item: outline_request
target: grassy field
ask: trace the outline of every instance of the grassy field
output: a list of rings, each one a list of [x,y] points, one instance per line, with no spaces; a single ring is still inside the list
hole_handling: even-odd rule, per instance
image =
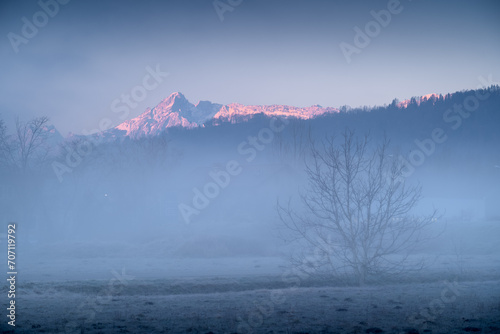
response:
[[[460,227],[461,234],[444,234],[421,252],[432,260],[432,265],[417,274],[379,278],[362,287],[342,285],[328,278],[314,275],[288,275],[287,263],[279,257],[211,258],[166,258],[141,254],[134,248],[127,255],[115,244],[72,245],[51,244],[36,251],[20,253],[18,280],[16,284],[16,328],[7,325],[7,317],[0,324],[3,332],[24,333],[302,333],[500,333],[500,261],[498,239],[500,226],[494,221],[466,228]],[[2,298],[2,306],[6,315],[6,298]],[[2,283],[2,291],[7,291],[7,283]],[[92,247],[91,254],[82,250]]]
[[[142,280],[132,279],[101,281],[94,280],[59,282],[25,283],[19,290],[16,333],[296,333],[460,333],[471,332],[494,333],[500,332],[500,280],[497,273],[485,272],[483,276],[475,275],[476,279],[451,277],[440,279],[436,276],[429,277],[429,282],[390,282],[364,287],[347,287],[331,286],[325,281],[306,279],[296,284],[288,284],[279,277],[170,279],[166,280]],[[4,322],[2,330],[9,330]]]

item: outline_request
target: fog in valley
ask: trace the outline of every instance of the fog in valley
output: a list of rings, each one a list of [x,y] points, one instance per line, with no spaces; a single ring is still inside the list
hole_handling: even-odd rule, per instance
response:
[[[437,284],[443,280],[456,283],[498,279],[499,249],[498,243],[500,163],[497,107],[500,97],[497,85],[487,89],[462,92],[401,107],[394,104],[372,109],[351,109],[309,120],[258,115],[246,121],[214,121],[196,129],[170,128],[156,136],[112,137],[98,134],[64,139],[43,119],[19,122],[16,129],[5,128],[2,141],[2,220],[16,223],[19,284],[31,284],[36,295],[36,284],[56,284],[57,294],[99,292],[99,285],[120,276],[126,278],[115,298],[137,289],[152,289],[161,295],[208,294],[267,289],[281,293],[274,306],[296,302],[293,296],[300,289],[316,287],[383,287],[389,284]],[[462,119],[442,117],[454,106],[474,96],[483,97],[478,108]],[[251,326],[255,330],[274,317],[274,311],[267,310]],[[420,315],[407,326],[427,328],[429,319]],[[66,321],[66,326],[81,328],[86,323]],[[234,320],[234,331],[250,324]],[[344,181],[348,174],[353,180],[350,186]],[[34,148],[26,154],[22,150],[29,145]]]
[[[1,0],[0,9],[0,242],[3,277],[0,287],[0,333],[147,333],[234,334],[391,333],[395,334],[472,333],[500,333],[500,46],[498,42],[500,3],[494,0],[471,1],[391,0],[380,1],[204,0],[43,0],[29,1]]]

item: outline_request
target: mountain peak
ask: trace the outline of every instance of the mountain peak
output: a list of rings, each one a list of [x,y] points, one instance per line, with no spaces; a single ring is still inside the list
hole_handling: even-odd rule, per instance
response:
[[[215,119],[232,122],[246,121],[256,115],[262,113],[270,117],[290,117],[302,119],[307,119],[327,113],[334,113],[339,111],[334,108],[324,108],[318,105],[310,107],[304,108],[282,105],[275,105],[267,106],[253,105],[247,106],[240,104],[234,103],[227,105],[218,104],[207,101],[199,101],[197,105],[190,103],[181,92],[174,92],[152,109],[147,109],[144,113],[133,119],[126,121],[114,128],[120,131],[126,131],[126,135],[137,137],[144,135],[154,135],[170,127],[179,126],[187,128],[202,126],[208,121]]]
[[[187,101],[187,100],[184,95],[180,92],[175,92],[171,94],[160,103],[160,104],[167,105],[172,105],[177,102],[180,101]]]
[[[180,112],[191,109],[193,105],[188,101],[182,93],[178,92],[174,92],[165,99],[160,102],[156,107],[151,110],[153,114],[163,113]]]
[[[185,99],[185,96],[180,92],[174,92],[166,99],[176,98],[180,98]]]

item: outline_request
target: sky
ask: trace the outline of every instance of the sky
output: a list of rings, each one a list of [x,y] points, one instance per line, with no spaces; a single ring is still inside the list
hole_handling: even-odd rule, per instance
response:
[[[139,115],[148,107],[153,107],[173,92],[180,91],[193,103],[204,100],[225,104],[236,102],[248,105],[283,104],[303,107],[317,104],[334,107],[390,104],[393,98],[404,99],[430,93],[445,93],[480,87],[479,76],[500,80],[500,1],[466,1],[396,0],[382,1],[274,0],[189,0],[167,1],[52,0],[30,1],[0,0],[0,116],[10,127],[18,116],[22,120],[46,115],[62,134],[93,132],[103,119],[109,119],[114,127],[123,121],[113,108],[126,102],[130,111],[128,119]],[[135,99],[124,100],[134,92]],[[379,23],[372,13],[379,13]]]

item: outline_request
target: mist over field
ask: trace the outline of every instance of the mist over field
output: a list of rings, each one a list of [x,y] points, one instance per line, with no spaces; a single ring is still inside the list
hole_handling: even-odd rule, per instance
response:
[[[362,286],[378,287],[388,284],[438,284],[444,280],[457,283],[497,280],[500,257],[498,243],[500,160],[497,105],[500,97],[497,85],[487,89],[458,92],[429,100],[409,101],[407,105],[396,102],[384,107],[338,111],[310,119],[300,119],[257,114],[249,119],[216,120],[195,128],[170,127],[155,136],[124,136],[122,132],[99,136],[61,138],[45,124],[36,150],[23,167],[12,152],[16,136],[5,137],[11,140],[2,175],[2,220],[16,223],[21,299],[57,290],[63,301],[75,294],[94,296],[110,280],[128,278],[110,298],[117,302],[137,289],[144,289],[142,297],[147,301],[152,290],[159,289],[155,296],[225,293],[266,289],[279,292],[286,305],[302,304],[292,296],[298,288],[359,286],[355,270],[339,260],[332,268],[324,263],[322,254],[304,239],[291,234],[280,208],[290,205],[294,215],[311,214],[302,200],[312,180],[306,169],[314,164],[313,148],[323,148],[332,137],[335,149],[344,147],[343,136],[350,131],[356,140],[368,135],[367,153],[371,154],[385,140],[390,139],[386,157],[402,163],[401,185],[422,187],[418,199],[409,213],[412,217],[435,214],[421,232],[423,237],[410,249],[396,249],[389,260],[406,257],[399,270],[369,272]],[[476,97],[483,97],[478,107],[464,118],[452,108]],[[51,322],[52,329],[87,327],[93,320],[81,320],[75,324],[69,320]],[[343,246],[334,233],[327,238],[331,254]],[[430,326],[427,318],[410,320],[407,327]],[[97,294],[99,310],[114,307]],[[274,325],[263,318],[252,330]],[[321,328],[322,319],[298,326]],[[167,109],[185,97],[174,94]],[[80,309],[91,307],[83,302],[73,312],[82,316]],[[392,216],[391,221],[403,220],[405,216]],[[233,331],[244,323],[235,320]],[[116,330],[103,324],[103,330]],[[276,318],[274,311],[265,317]]]
[[[223,0],[209,1],[81,1],[43,0],[35,2],[3,1],[0,6],[2,73],[0,80],[0,233],[4,278],[0,285],[1,333],[500,333],[500,107],[498,21],[499,5],[494,1],[372,1],[368,2]]]

